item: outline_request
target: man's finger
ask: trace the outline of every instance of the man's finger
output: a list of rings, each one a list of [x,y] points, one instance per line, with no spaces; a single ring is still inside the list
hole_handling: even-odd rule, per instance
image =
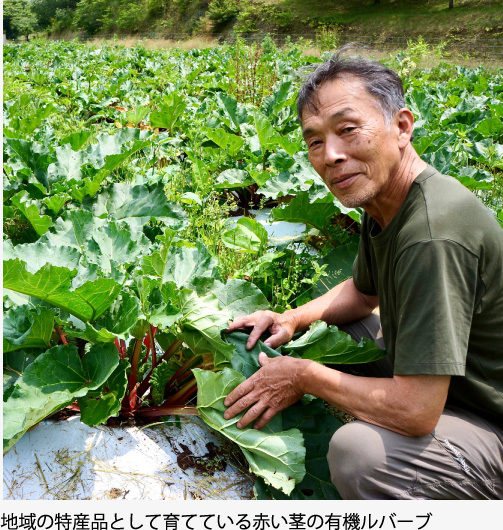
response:
[[[249,378],[239,385],[232,391],[228,394],[224,401],[224,405],[228,407],[234,404],[238,400],[242,398],[246,395],[253,390],[254,386],[253,379]]]
[[[258,418],[269,405],[265,402],[260,401],[254,404],[244,415],[238,422],[236,425],[239,428],[243,428],[249,425],[250,423]]]
[[[244,316],[228,322],[228,329],[224,330],[225,332],[229,332],[233,331],[237,329],[249,327],[254,325],[254,320],[250,320],[249,316]]]
[[[255,345],[259,339],[262,334],[269,328],[273,322],[272,318],[269,316],[265,316],[259,320],[255,325],[247,340],[246,349],[252,349]]]
[[[262,367],[269,363],[270,361],[270,360],[266,353],[264,352],[260,352],[258,358],[259,363]]]
[[[269,422],[279,411],[279,410],[268,408],[262,415],[255,423],[253,427],[255,429],[261,429],[266,426]]]
[[[280,329],[279,331],[265,340],[264,344],[273,349],[274,349],[281,345],[285,343],[290,339],[290,335],[288,333],[286,329]]]

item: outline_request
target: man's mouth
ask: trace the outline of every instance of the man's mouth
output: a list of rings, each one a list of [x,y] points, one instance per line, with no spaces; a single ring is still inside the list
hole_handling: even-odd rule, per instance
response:
[[[338,189],[343,189],[348,187],[355,181],[359,174],[360,173],[351,173],[353,174],[348,174],[336,177],[331,182],[332,186]]]

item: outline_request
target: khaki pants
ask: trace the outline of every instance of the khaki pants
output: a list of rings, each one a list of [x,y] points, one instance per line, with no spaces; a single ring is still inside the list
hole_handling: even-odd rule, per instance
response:
[[[333,481],[343,499],[503,499],[503,430],[476,415],[458,408],[446,407],[435,429],[430,435],[418,437],[408,437],[380,427],[356,420],[345,425],[336,432],[331,440],[327,457]],[[358,340],[363,336],[377,341],[379,329],[379,316],[372,315],[366,319],[341,328]],[[373,363],[336,368],[366,376],[392,377],[392,366],[384,359]]]

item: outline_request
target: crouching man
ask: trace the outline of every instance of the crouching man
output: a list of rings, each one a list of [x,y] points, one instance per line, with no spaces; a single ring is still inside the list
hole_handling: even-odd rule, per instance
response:
[[[297,401],[304,394],[316,395],[358,419],[341,427],[333,436],[327,454],[333,482],[344,499],[503,499],[503,230],[483,204],[454,178],[442,175],[422,160],[412,147],[413,115],[405,106],[402,82],[394,72],[371,60],[335,57],[316,70],[302,87],[298,101],[298,112],[311,164],[337,199],[346,206],[364,208],[359,251],[353,267],[353,276],[319,298],[283,314],[261,311],[234,320],[228,330],[252,326],[248,344],[250,349],[266,329],[272,334],[265,343],[274,348],[290,340],[295,332],[307,329],[312,322],[322,320],[340,327],[358,340],[363,336],[374,339],[389,352],[386,359],[357,367],[358,373],[344,367],[330,368],[309,360],[260,355],[261,369],[231,392],[225,400],[227,420],[246,410],[237,427],[263,428],[276,413]],[[372,311],[379,305],[380,319]]]

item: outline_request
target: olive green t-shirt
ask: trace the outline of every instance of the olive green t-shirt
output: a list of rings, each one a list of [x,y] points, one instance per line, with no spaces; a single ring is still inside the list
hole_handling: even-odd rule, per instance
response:
[[[359,251],[353,267],[354,282],[358,290],[369,295],[378,295],[383,336],[396,375],[452,375],[447,402],[471,411],[503,427],[503,231],[491,212],[468,190],[454,178],[442,175],[429,165],[414,181],[401,207],[388,226],[383,229],[367,213],[363,217]]]

